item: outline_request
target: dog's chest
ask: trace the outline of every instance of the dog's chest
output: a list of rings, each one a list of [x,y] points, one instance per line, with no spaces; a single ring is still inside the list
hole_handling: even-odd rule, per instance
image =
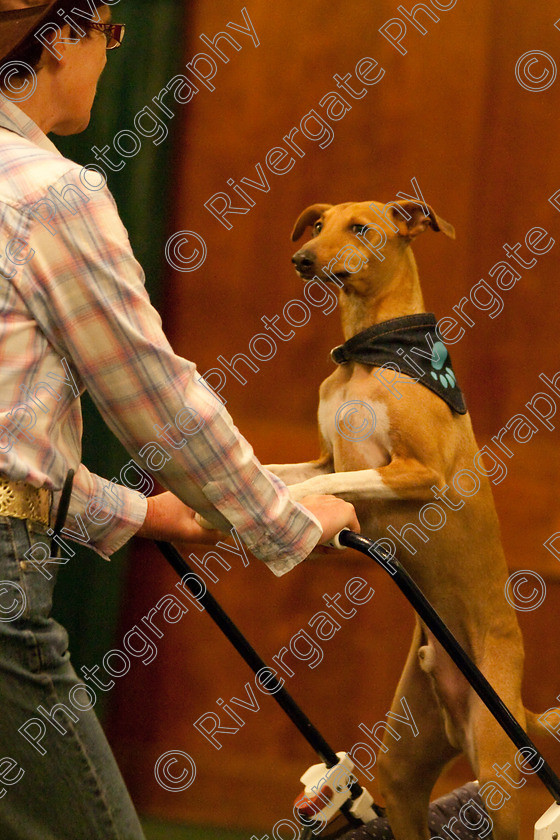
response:
[[[390,425],[387,407],[382,401],[372,400],[347,387],[342,387],[336,389],[320,400],[318,412],[319,427],[322,435],[334,454],[336,470],[345,469],[344,463],[336,463],[340,458],[344,459],[344,454],[352,452],[354,456],[358,454],[363,455],[369,467],[373,468],[387,464],[387,456],[390,449]]]

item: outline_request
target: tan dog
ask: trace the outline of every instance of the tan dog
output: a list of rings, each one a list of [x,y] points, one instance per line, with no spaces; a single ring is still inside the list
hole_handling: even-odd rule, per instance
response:
[[[524,649],[514,610],[503,595],[508,576],[491,489],[482,466],[477,473],[472,464],[478,450],[468,413],[456,413],[438,396],[412,377],[353,361],[340,364],[322,384],[318,414],[322,444],[321,458],[310,463],[268,466],[287,483],[295,499],[314,493],[334,494],[355,503],[363,534],[375,540],[392,537],[400,560],[523,727],[527,715],[520,697]],[[520,775],[514,761],[516,749],[426,627],[418,620],[410,652],[393,701],[393,712],[402,713],[400,698],[405,695],[420,732],[416,738],[404,734],[398,742],[386,732],[387,753],[378,753],[379,780],[396,840],[428,840],[427,816],[430,793],[445,764],[464,751],[481,785],[498,779],[496,767],[504,768],[516,782]],[[345,341],[371,326],[425,311],[411,242],[428,227],[454,238],[454,229],[430,209],[406,200],[385,205],[369,202],[311,206],[300,215],[291,237],[295,242],[310,225],[313,237],[292,257],[299,275],[308,280],[328,266],[329,279],[340,286],[340,307]],[[492,811],[494,840],[518,839],[518,803],[515,788],[503,783],[511,797],[500,810]],[[350,402],[358,413],[351,424],[360,430],[374,416],[376,426],[367,438],[353,441],[334,424],[338,407]],[[453,479],[461,469],[476,473],[481,485],[475,494],[462,473],[464,493],[454,487]],[[445,526],[435,527],[434,510],[423,507],[436,499],[445,516]],[[404,527],[413,522],[428,538],[426,542],[415,529]],[[402,531],[402,541],[393,537]]]

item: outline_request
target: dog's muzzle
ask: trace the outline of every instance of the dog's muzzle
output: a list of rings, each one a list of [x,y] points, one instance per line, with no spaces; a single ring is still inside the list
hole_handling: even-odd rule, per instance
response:
[[[292,262],[300,275],[307,276],[311,276],[315,269],[315,254],[309,250],[301,249],[293,255]]]

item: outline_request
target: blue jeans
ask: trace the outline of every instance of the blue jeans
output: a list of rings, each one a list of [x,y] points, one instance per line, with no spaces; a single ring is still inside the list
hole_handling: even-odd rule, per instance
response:
[[[42,527],[26,521],[0,516],[0,837],[4,840],[145,840],[139,821],[112,753],[94,711],[94,688],[89,695],[83,689],[71,690],[81,683],[70,662],[67,633],[64,628],[50,617],[57,565],[52,563],[41,570],[24,559],[25,552],[36,542],[49,543]],[[43,574],[46,567],[52,577]]]

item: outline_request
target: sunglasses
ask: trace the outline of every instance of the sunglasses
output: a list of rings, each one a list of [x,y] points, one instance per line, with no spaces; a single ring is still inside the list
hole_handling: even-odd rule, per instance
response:
[[[88,22],[87,28],[103,32],[107,41],[107,50],[111,50],[119,48],[123,42],[125,31],[125,24],[103,23]]]

